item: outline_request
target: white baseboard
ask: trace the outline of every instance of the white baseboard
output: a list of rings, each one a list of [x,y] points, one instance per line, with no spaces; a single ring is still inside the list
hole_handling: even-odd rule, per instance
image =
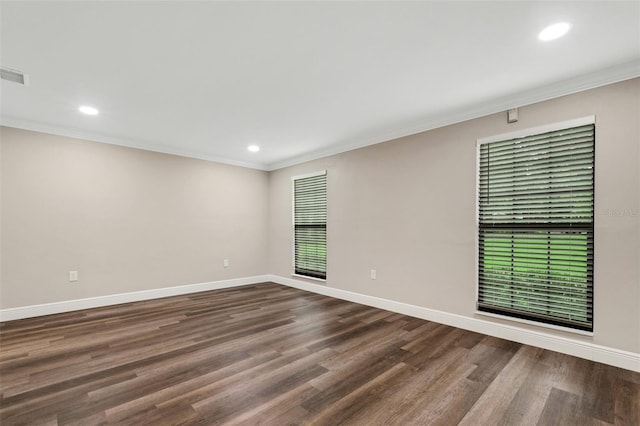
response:
[[[621,350],[592,343],[555,335],[547,332],[530,330],[519,327],[445,312],[325,286],[300,280],[273,275],[260,275],[256,276],[164,288],[36,305],[0,310],[0,321],[7,321],[125,303],[226,288],[256,284],[269,281],[300,289],[415,317],[492,336],[575,356],[634,371],[640,372],[640,354]]]
[[[547,332],[530,330],[519,327],[445,312],[376,297],[334,288],[299,280],[273,275],[268,275],[268,280],[280,284],[316,293],[423,319],[512,341],[542,348],[622,368],[634,371],[640,372],[640,354],[621,350],[575,339],[554,335]]]
[[[53,314],[113,305],[192,293],[240,286],[260,283],[269,281],[269,275],[256,276],[186,285],[170,287],[126,293],[80,299],[14,308],[0,310],[0,321],[7,321]]]

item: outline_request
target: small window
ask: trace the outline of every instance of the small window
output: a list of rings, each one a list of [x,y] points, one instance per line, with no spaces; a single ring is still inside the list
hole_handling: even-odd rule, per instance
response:
[[[594,187],[594,124],[589,124],[522,137],[479,144],[479,248],[479,282],[477,308],[482,311],[589,331],[593,330]]]
[[[294,274],[322,279],[326,279],[326,259],[327,253],[326,232],[327,210],[326,181],[326,171],[320,172],[293,178],[294,206]]]

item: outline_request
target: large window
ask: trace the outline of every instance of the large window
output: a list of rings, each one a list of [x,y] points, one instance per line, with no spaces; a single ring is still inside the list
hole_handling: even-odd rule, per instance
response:
[[[589,331],[593,330],[594,160],[594,125],[575,122],[571,127],[517,138],[479,143],[479,269],[478,310]]]
[[[326,171],[310,174],[293,178],[294,206],[294,274],[323,279],[326,279],[326,257],[327,253],[326,234],[327,204],[326,189]]]

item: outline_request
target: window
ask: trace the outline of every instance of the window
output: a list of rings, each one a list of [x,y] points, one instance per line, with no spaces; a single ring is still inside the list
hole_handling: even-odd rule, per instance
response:
[[[594,124],[591,118],[572,123],[572,127],[518,138],[488,142],[479,141],[479,267],[478,310],[589,331],[593,331],[594,161]]]
[[[326,171],[320,172],[293,178],[294,200],[294,274],[323,279],[326,279],[326,256],[327,252],[326,235],[327,204],[326,191]]]

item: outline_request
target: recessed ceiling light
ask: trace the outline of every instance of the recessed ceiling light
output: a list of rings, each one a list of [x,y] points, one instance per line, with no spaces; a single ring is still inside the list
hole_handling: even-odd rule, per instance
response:
[[[538,35],[539,40],[544,41],[548,41],[556,39],[561,37],[565,35],[570,30],[571,26],[570,24],[565,22],[560,22],[562,23],[557,23],[549,26],[542,30]]]
[[[87,115],[97,115],[99,112],[96,108],[88,106],[81,106],[77,109],[81,112]]]
[[[260,147],[256,145],[249,145],[247,149],[251,152],[256,152],[260,151]]]

